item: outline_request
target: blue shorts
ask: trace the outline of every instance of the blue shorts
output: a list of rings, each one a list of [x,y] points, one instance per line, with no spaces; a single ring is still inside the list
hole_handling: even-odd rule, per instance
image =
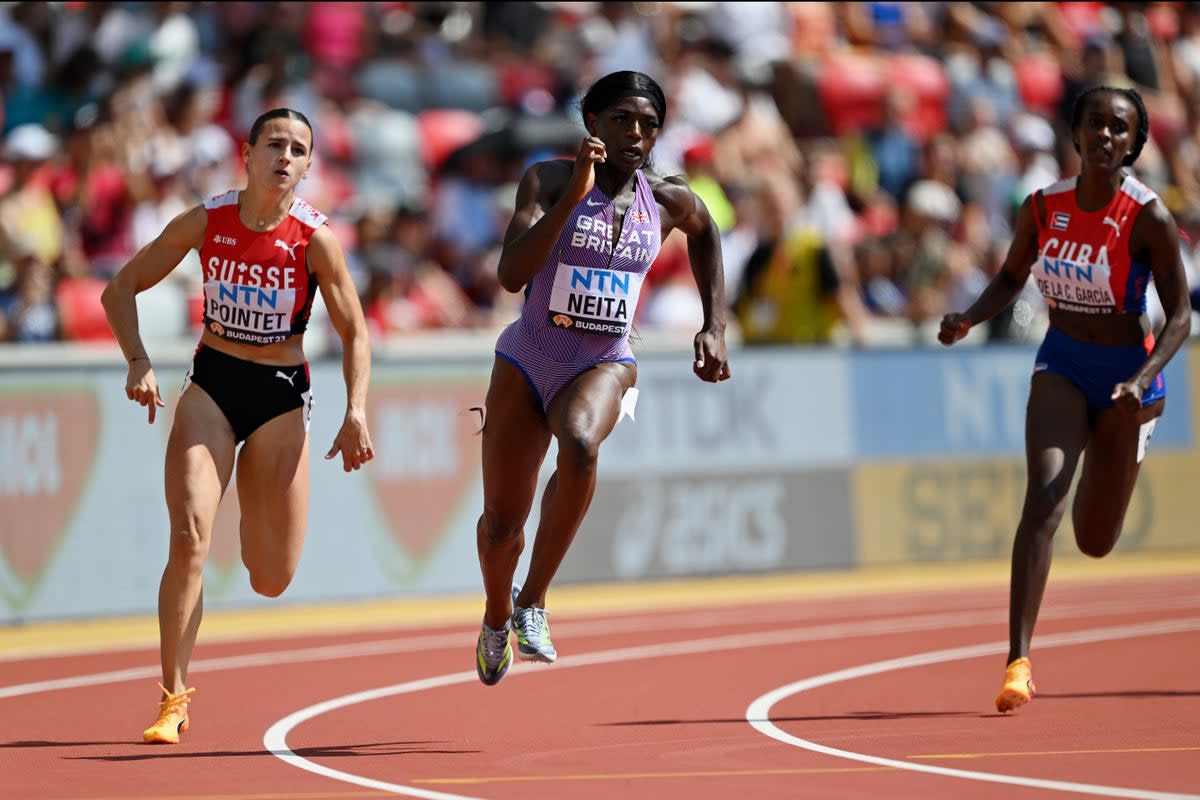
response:
[[[1053,327],[1048,331],[1037,353],[1034,372],[1048,372],[1061,375],[1069,380],[1083,392],[1090,409],[1110,408],[1114,406],[1111,396],[1116,385],[1129,379],[1142,367],[1149,353],[1145,344],[1121,346],[1098,345],[1079,341]],[[1144,407],[1165,397],[1166,389],[1164,376],[1159,372],[1141,399]]]

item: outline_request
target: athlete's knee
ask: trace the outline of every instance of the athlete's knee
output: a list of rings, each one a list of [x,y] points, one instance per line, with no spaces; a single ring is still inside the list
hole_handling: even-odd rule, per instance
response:
[[[563,432],[558,438],[558,465],[560,469],[569,469],[578,472],[585,472],[595,470],[601,441],[592,431],[572,427]]]
[[[1076,540],[1080,550],[1083,554],[1093,558],[1101,558],[1110,553],[1115,545],[1116,541],[1115,537],[1108,541],[1095,541],[1083,539],[1077,536]]]
[[[200,521],[193,518],[179,524],[173,525],[169,550],[169,563],[177,569],[192,571],[201,571],[208,554],[210,537]]]
[[[1111,552],[1120,536],[1121,530],[1121,524],[1113,524],[1103,521],[1093,521],[1077,516],[1073,521],[1076,543],[1081,553],[1093,558],[1102,558]]]
[[[1055,483],[1032,491],[1027,493],[1022,514],[1024,527],[1039,532],[1052,537],[1061,521],[1066,507],[1066,492]]]
[[[250,586],[257,594],[270,598],[278,597],[284,593],[293,578],[294,572],[283,568],[258,568],[250,571]]]
[[[503,546],[511,544],[520,537],[523,527],[523,522],[514,515],[499,512],[495,510],[485,509],[477,524],[477,530],[481,538],[491,546]]]

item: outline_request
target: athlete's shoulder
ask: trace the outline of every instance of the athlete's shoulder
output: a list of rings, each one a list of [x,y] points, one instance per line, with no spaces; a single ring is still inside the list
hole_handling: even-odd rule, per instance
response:
[[[525,179],[544,190],[548,190],[552,192],[563,189],[568,184],[575,163],[569,159],[549,159],[532,163],[525,172]]]
[[[305,200],[301,198],[295,198],[289,211],[289,215],[309,227],[315,229],[319,228],[326,222],[327,216],[318,210]]]
[[[1131,171],[1127,171],[1121,185],[1121,192],[1127,195],[1140,205],[1146,205],[1158,198],[1157,193],[1137,178]]]
[[[1053,183],[1041,190],[1044,197],[1073,193],[1077,185],[1078,180],[1078,176],[1072,176]]]
[[[207,211],[238,204],[239,189],[231,189],[223,193],[210,197],[204,201],[203,206]]]
[[[647,169],[641,171],[657,202],[670,212],[673,216],[689,214],[700,202],[687,181],[686,177],[678,174],[666,176]]]

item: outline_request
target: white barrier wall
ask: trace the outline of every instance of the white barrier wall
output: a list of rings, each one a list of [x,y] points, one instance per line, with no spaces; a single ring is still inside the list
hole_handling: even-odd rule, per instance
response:
[[[1001,557],[1007,555],[1023,489],[1021,428],[1032,346],[859,352],[807,349],[744,350],[732,353],[733,380],[712,386],[693,377],[689,350],[642,355],[636,421],[623,420],[602,450],[597,497],[559,576],[566,582],[843,567],[866,563]],[[478,416],[465,410],[482,402],[491,365],[489,341],[470,354],[396,356],[375,361],[368,413],[378,457],[362,471],[345,474],[338,461],[323,460],[342,417],[345,397],[339,360],[313,364],[312,485],[308,540],[295,580],[282,600],[265,600],[250,591],[237,549],[237,497],[232,490],[222,505],[206,575],[206,604],[212,608],[480,590],[474,528],[481,508]],[[118,360],[60,359],[52,366],[0,366],[0,625],[27,620],[152,613],[167,548],[167,521],[162,495],[163,458],[170,419],[186,364],[181,358],[156,364],[169,406],[154,425],[124,395],[125,368]],[[1195,351],[1188,351],[1168,371],[1168,412],[1155,434],[1121,549],[1195,549],[1191,523],[1200,513],[1200,496],[1189,483],[1197,473]],[[554,465],[553,447],[543,470],[543,482]]]

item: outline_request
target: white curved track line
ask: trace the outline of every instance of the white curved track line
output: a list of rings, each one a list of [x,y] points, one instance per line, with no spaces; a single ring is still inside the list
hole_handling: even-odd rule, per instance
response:
[[[295,754],[287,745],[287,736],[297,726],[326,713],[355,704],[478,680],[473,670],[425,678],[334,698],[297,711],[274,724],[264,733],[263,742],[265,749],[293,766],[343,782],[405,796],[443,800],[475,800],[463,796],[443,794],[404,785],[389,783],[323,766]],[[554,671],[601,664],[710,652],[723,649],[739,649],[788,644],[820,638],[829,639],[844,638],[846,629],[854,629],[860,634],[869,628],[900,634],[906,627],[893,620],[724,636],[603,651],[575,656],[554,666]],[[783,687],[801,691],[823,684],[809,682],[835,676],[830,683],[871,674],[870,668],[882,666],[878,671],[922,665],[933,655],[945,660],[962,659],[1003,652],[1007,644],[993,643],[892,660],[834,673]],[[1200,629],[1200,616],[1172,622],[1150,623],[1098,629],[1057,636],[1039,637],[1039,647],[1128,637]],[[972,773],[922,765],[912,765],[845,753],[847,757],[935,773],[974,777]],[[1143,793],[1112,795],[1150,800],[1200,800],[1200,796]],[[927,630],[938,627],[930,624],[939,614],[910,619],[908,630]],[[524,674],[536,674],[536,668],[518,668],[509,672],[509,679]],[[1004,776],[988,776],[989,781],[1016,783],[1026,779],[1006,780]],[[825,748],[817,751],[840,756],[844,752]],[[813,744],[810,750],[824,747]]]
[[[815,688],[892,671],[1004,653],[1008,643],[994,643],[948,649],[872,663],[820,675],[777,688],[752,702],[746,710],[746,719],[756,730],[781,742],[815,752],[884,767],[987,782],[1109,797],[1133,798],[1137,800],[1200,800],[1200,795],[1174,793],[1034,778],[949,768],[874,756],[830,747],[786,733],[769,720],[772,707],[783,699]],[[1200,630],[1200,617],[1161,622],[1101,628],[1062,634],[1038,636],[1038,648],[1083,644],[1120,639]]]

